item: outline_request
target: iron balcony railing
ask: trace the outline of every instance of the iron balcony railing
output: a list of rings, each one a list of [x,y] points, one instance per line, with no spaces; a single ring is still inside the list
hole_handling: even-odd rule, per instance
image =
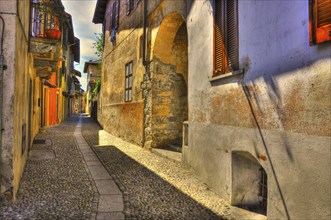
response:
[[[31,1],[31,36],[37,38],[45,38],[59,40],[61,37],[61,28],[62,18],[65,18],[64,12],[63,8],[56,6],[56,2],[52,1],[46,2],[36,2],[36,0]]]

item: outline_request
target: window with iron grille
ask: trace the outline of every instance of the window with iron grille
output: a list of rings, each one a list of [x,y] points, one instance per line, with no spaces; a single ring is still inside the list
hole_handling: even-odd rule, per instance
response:
[[[219,0],[215,0],[214,11],[214,67],[214,71],[213,76],[217,76],[223,74],[238,70],[239,66],[238,37],[238,0],[229,0],[225,1]]]
[[[331,41],[331,0],[309,0],[309,36],[310,44],[311,46],[325,42],[330,41]]]
[[[125,97],[125,101],[131,101],[132,99],[132,83],[133,71],[132,69],[133,63],[132,61],[128,63],[127,63],[125,67]]]
[[[267,208],[268,189],[267,179],[267,175],[264,169],[261,166],[260,170],[260,174],[259,191],[259,195],[261,199],[260,202],[261,200],[260,204],[262,209],[263,214],[266,214]]]

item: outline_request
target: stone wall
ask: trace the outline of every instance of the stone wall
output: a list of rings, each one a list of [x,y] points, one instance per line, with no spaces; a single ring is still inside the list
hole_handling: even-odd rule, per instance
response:
[[[105,130],[110,132],[114,135],[121,138],[138,145],[142,145],[143,139],[142,141],[143,129],[143,102],[132,102],[123,104],[103,105],[102,108],[102,115],[99,110],[98,118],[100,123]]]
[[[172,55],[172,41],[170,47],[170,58],[174,65],[179,65],[178,69],[171,73],[164,73],[165,81],[158,85],[155,84],[155,80],[151,78],[151,69],[146,70],[142,63],[143,7],[143,1],[140,1],[133,11],[128,15],[126,11],[126,1],[120,1],[120,7],[119,26],[116,32],[116,41],[110,42],[110,12],[113,1],[109,1],[106,8],[106,12],[105,16],[106,20],[105,45],[103,54],[102,87],[100,97],[100,106],[98,119],[100,124],[109,132],[140,145],[149,148],[153,138],[157,137],[160,139],[165,138],[169,133],[161,132],[161,130],[165,131],[167,126],[174,130],[176,134],[172,135],[171,139],[181,136],[181,121],[178,125],[177,119],[182,120],[178,115],[187,108],[186,102],[177,97],[183,96],[182,88],[186,88],[185,84],[187,81],[187,67],[178,56],[183,55],[180,48],[182,47],[181,38],[178,38],[175,50],[178,54]],[[184,1],[159,1],[148,1],[148,49],[147,54],[149,55],[148,60],[152,61],[153,57],[152,53],[156,38],[156,34],[164,18],[169,14],[180,12],[178,18],[182,20],[177,24],[177,30],[173,34],[173,42],[179,27],[183,22],[183,16],[185,13],[185,6]],[[133,65],[133,77],[132,102],[124,102],[125,80],[125,65],[132,61]],[[175,90],[168,91],[168,95],[174,95],[168,100],[156,97],[165,84],[168,88],[176,86]],[[158,108],[168,102],[172,102],[172,115],[164,116]],[[152,123],[163,128],[155,132],[152,128]],[[155,116],[152,122],[152,111],[157,111],[161,114]],[[166,126],[162,125],[162,121],[168,121]],[[160,91],[151,92],[153,88],[157,89]],[[152,110],[152,102],[156,103]],[[183,59],[187,58],[187,52]],[[175,104],[181,107],[174,107]],[[135,128],[132,129],[133,122]]]

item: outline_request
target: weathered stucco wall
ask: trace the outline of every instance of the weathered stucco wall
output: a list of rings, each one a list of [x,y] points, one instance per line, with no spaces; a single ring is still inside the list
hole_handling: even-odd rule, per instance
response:
[[[329,127],[331,116],[330,82],[331,78],[331,42],[318,46],[310,47],[308,35],[308,3],[304,1],[292,2],[290,8],[285,1],[239,1],[239,52],[240,68],[245,70],[243,75],[210,81],[213,69],[213,8],[210,1],[193,1],[189,4],[187,23],[189,43],[189,145],[184,151],[184,161],[192,166],[197,172],[201,179],[230,201],[236,193],[232,192],[231,179],[235,174],[231,165],[233,151],[244,151],[253,156],[265,170],[268,176],[268,203],[267,214],[270,219],[289,218],[296,219],[305,218],[325,219],[330,217],[330,150],[331,132]]]
[[[30,81],[28,64],[31,60],[28,56],[28,44],[29,10],[28,2],[20,1],[18,5],[16,1],[0,1],[1,12],[10,13],[8,14],[1,14],[5,21],[4,44],[4,51],[5,63],[8,67],[4,72],[3,94],[2,119],[3,119],[1,153],[1,194],[5,196],[8,201],[15,197],[18,189],[21,176],[23,171],[27,156],[27,151],[29,144],[29,122],[28,118],[29,106],[29,99],[24,97],[29,97],[29,87]],[[33,133],[31,129],[31,137]]]
[[[15,66],[15,84],[14,103],[14,147],[13,145],[14,157],[13,163],[14,171],[14,182],[13,187],[14,199],[19,188],[20,180],[23,173],[28,153],[28,149],[30,144],[29,141],[33,141],[29,137],[29,130],[32,122],[29,119],[29,108],[33,106],[29,104],[30,98],[30,79],[32,80],[28,67],[29,65],[28,48],[29,24],[30,19],[29,2],[20,1],[18,5],[18,14],[16,17],[16,34]]]
[[[13,174],[13,154],[14,132],[14,97],[15,65],[15,52],[16,44],[15,40],[16,22],[15,15],[3,14],[0,16],[2,16],[5,22],[4,39],[4,62],[7,66],[7,69],[3,71],[3,88],[1,88],[3,91],[2,121],[2,129],[1,158],[1,162],[0,166],[1,172],[1,194],[9,190],[8,194],[5,196],[12,197],[10,190],[12,186],[14,177]],[[9,1],[0,1],[0,5],[1,11],[11,13],[16,13],[16,2],[8,0]]]

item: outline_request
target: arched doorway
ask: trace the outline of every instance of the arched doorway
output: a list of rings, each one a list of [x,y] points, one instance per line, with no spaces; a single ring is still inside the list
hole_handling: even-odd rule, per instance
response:
[[[153,73],[151,78],[152,86],[151,100],[152,104],[151,109],[151,126],[152,148],[165,148],[178,151],[181,151],[182,139],[182,132],[183,122],[188,119],[188,102],[187,98],[188,84],[188,41],[186,24],[182,16],[176,13],[172,13],[164,18],[158,30],[153,50],[153,60],[151,67]]]

